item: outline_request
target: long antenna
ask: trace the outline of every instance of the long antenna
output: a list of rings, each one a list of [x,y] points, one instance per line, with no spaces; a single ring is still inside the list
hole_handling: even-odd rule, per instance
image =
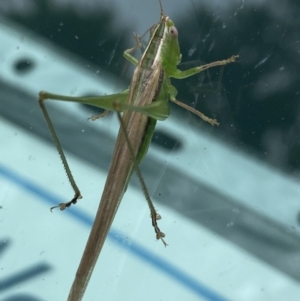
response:
[[[162,6],[161,0],[159,0],[160,8],[161,12],[161,16],[165,15],[164,14]]]

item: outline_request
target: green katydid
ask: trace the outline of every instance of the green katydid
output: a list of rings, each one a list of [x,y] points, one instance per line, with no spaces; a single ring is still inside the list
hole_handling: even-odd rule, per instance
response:
[[[49,99],[75,102],[87,104],[107,110],[116,111],[120,122],[120,128],[105,186],[93,226],[72,286],[68,299],[72,301],[82,299],[97,260],[115,215],[133,171],[137,173],[145,197],[150,209],[152,224],[156,233],[156,238],[161,240],[166,245],[164,240],[165,234],[158,228],[157,221],[160,217],[155,209],[143,179],[138,165],[144,157],[148,149],[155,127],[157,120],[165,120],[170,113],[169,100],[197,115],[214,126],[218,124],[216,120],[208,118],[202,113],[176,100],[177,90],[171,85],[170,78],[182,79],[193,75],[212,67],[225,65],[234,62],[238,56],[189,69],[185,71],[180,71],[177,66],[181,60],[181,56],[178,41],[178,32],[171,19],[164,14],[160,0],[159,0],[161,13],[160,21],[151,28],[149,41],[139,61],[131,53],[137,49],[141,48],[140,38],[135,35],[136,46],[124,52],[124,57],[136,66],[129,89],[117,94],[93,97],[72,97],[43,92],[39,93],[39,102],[70,182],[75,194],[71,201],[57,205],[62,210],[74,204],[81,198],[81,194],[72,175],[58,138],[44,104],[44,100]],[[121,118],[120,112],[124,112]]]

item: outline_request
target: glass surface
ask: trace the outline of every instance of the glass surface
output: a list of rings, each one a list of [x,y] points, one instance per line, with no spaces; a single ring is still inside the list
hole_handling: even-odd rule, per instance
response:
[[[167,249],[155,238],[148,209],[135,174],[131,179],[83,300],[277,300],[296,300],[300,293],[300,206],[299,71],[299,1],[170,1],[164,0],[163,10],[177,25],[182,56],[181,69],[228,58],[238,53],[240,57],[237,63],[213,69],[183,80],[171,80],[179,92],[177,98],[220,122],[220,127],[213,127],[171,103],[171,117],[158,124],[148,153],[140,167],[156,208],[162,217],[158,225],[166,233]],[[119,125],[114,113],[98,121],[87,120],[98,111],[74,103],[50,102],[46,103],[76,181],[84,198],[65,212],[49,211],[50,207],[69,200],[73,194],[37,102],[37,95],[40,90],[69,95],[92,95],[118,93],[130,85],[133,68],[122,56],[124,50],[134,46],[133,32],[141,35],[159,20],[160,13],[158,1],[120,1],[31,0],[33,1],[0,1],[0,136],[1,146],[0,179],[1,194],[0,205],[0,300],[66,300],[89,234],[106,178]]]

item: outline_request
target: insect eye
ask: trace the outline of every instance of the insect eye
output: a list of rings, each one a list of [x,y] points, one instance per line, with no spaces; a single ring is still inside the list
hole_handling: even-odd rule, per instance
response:
[[[169,32],[172,37],[177,38],[178,36],[178,32],[176,28],[177,27],[172,26],[169,28]]]

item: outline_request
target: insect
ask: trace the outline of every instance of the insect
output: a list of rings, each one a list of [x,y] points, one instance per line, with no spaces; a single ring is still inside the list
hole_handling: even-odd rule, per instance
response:
[[[191,76],[212,67],[225,65],[234,62],[238,56],[233,56],[228,59],[219,61],[182,71],[176,68],[181,60],[178,38],[178,32],[172,20],[164,14],[160,0],[160,21],[151,28],[149,41],[139,61],[131,53],[142,47],[140,38],[135,34],[136,45],[132,48],[125,51],[123,56],[136,67],[134,71],[129,89],[117,94],[93,97],[72,97],[43,92],[39,93],[39,103],[69,179],[71,185],[75,193],[73,198],[69,202],[60,204],[56,206],[63,210],[75,203],[82,197],[79,189],[76,184],[44,103],[46,99],[76,102],[90,105],[107,110],[116,111],[120,122],[120,128],[106,182],[94,223],[71,289],[67,300],[73,301],[82,299],[97,260],[132,173],[137,173],[142,189],[150,210],[152,224],[157,238],[167,245],[164,239],[165,235],[160,229],[157,222],[160,218],[154,207],[139,168],[139,164],[147,152],[155,127],[157,120],[165,120],[170,113],[169,100],[197,115],[205,121],[217,126],[217,120],[209,118],[202,113],[176,100],[177,91],[170,81],[171,77],[181,79]]]

